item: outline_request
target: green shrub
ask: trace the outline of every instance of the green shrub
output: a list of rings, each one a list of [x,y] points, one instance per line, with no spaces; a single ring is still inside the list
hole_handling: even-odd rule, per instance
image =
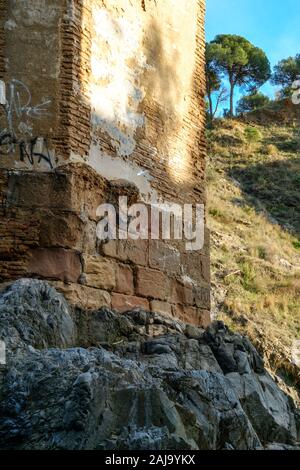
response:
[[[221,217],[222,215],[222,214],[218,209],[212,208],[209,210],[209,214],[213,216],[214,217]]]
[[[300,239],[299,241],[297,240],[292,242],[294,243],[293,244],[294,248],[300,251]]]
[[[251,144],[254,143],[258,142],[261,140],[262,136],[259,130],[254,127],[246,127],[244,131],[245,139],[246,137],[247,142]]]
[[[240,99],[237,105],[237,112],[238,114],[250,112],[263,107],[267,106],[270,102],[270,98],[262,93],[260,92],[256,92],[245,96]]]

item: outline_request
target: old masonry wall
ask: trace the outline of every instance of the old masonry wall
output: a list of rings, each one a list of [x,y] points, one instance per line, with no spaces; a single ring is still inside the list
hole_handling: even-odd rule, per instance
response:
[[[139,240],[119,240],[101,243],[96,238],[97,208],[103,202],[116,202],[119,195],[127,195],[130,202],[144,201],[150,207],[156,201],[206,204],[205,184],[204,93],[204,0],[0,0],[0,281],[2,288],[13,280],[22,277],[36,277],[46,279],[64,293],[70,302],[82,308],[93,309],[105,305],[121,312],[137,306],[200,325],[207,325],[210,320],[210,286],[209,233],[206,228],[204,248],[199,251],[186,251],[185,241]]]

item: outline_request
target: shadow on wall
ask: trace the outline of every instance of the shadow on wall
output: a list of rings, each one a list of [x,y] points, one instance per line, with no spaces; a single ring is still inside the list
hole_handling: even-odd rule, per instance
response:
[[[156,20],[152,20],[145,31],[142,46],[142,52],[145,56],[147,65],[143,71],[142,82],[145,87],[145,95],[142,106],[147,116],[147,128],[140,129],[137,134],[137,139],[146,141],[149,145],[149,149],[147,153],[150,159],[145,161],[145,166],[150,169],[153,165],[153,158],[157,168],[164,179],[169,177],[168,171],[171,150],[170,141],[176,132],[179,123],[176,107],[180,93],[180,87],[178,79],[176,67],[178,58],[178,50],[172,49],[171,54],[167,56],[163,43],[163,32]]]
[[[192,162],[194,180],[196,184],[193,189],[197,195],[199,202],[206,203],[206,184],[205,180],[206,160],[206,153],[207,151],[205,134],[206,124],[206,115],[205,108],[206,110],[205,97],[206,93],[205,78],[205,73],[204,69],[205,65],[205,61],[204,38],[203,40],[203,50],[201,51],[202,57],[202,70],[197,63],[195,64],[192,79],[192,88],[195,99],[195,105],[190,107],[190,114],[193,115],[196,125],[193,130],[189,130],[191,134],[193,132]],[[196,47],[200,48],[202,44],[197,44]],[[198,158],[200,154],[203,158]]]
[[[160,116],[163,122],[167,118],[176,114],[176,104],[178,100],[178,96],[180,92],[177,74],[177,69],[178,53],[177,49],[173,48],[172,52],[167,58],[163,44],[163,33],[157,21],[152,20],[149,24],[144,36],[144,50],[147,59],[147,63],[153,71],[147,72],[147,94],[151,97],[155,96],[156,99],[161,106]],[[163,111],[164,107],[165,113]]]
[[[54,141],[57,154],[66,159],[70,157],[71,151],[78,155],[87,156],[89,151],[91,139],[90,124],[91,116],[89,99],[86,85],[88,76],[90,72],[89,58],[87,52],[90,39],[88,30],[82,31],[84,2],[72,2],[68,1],[66,9],[62,17],[61,22],[60,52],[61,56],[60,73],[59,79],[60,83],[59,110],[59,132]]]
[[[183,77],[178,75],[186,73],[190,76],[190,70],[183,70],[181,57],[176,46],[176,33],[173,38],[173,47],[166,51],[163,43],[165,33],[154,19],[150,24],[145,35],[144,46],[146,52],[148,63],[154,66],[152,71],[145,73],[145,83],[147,83],[147,92],[146,103],[152,112],[147,120],[148,126],[147,135],[151,134],[151,142],[155,142],[160,151],[156,158],[156,162],[164,174],[179,185],[181,189],[188,192],[192,189],[198,198],[196,202],[203,202],[205,198],[204,183],[205,156],[203,112],[204,104],[204,90],[199,65],[195,64],[191,79],[189,78],[191,85],[188,90],[184,88],[182,81]],[[198,44],[190,44],[191,48],[197,49]],[[185,197],[189,198],[193,196],[187,193]],[[204,158],[199,158],[201,154]]]
[[[145,137],[145,114],[147,118],[147,128],[150,132],[151,144],[156,147],[165,142],[164,134],[170,134],[174,125],[175,106],[179,93],[176,84],[176,50],[172,51],[171,63],[164,51],[161,31],[156,22],[152,21],[144,32],[142,21],[121,17],[115,19],[108,10],[96,8],[92,11],[90,21],[92,25],[91,50],[90,60],[91,64],[91,71],[89,79],[89,91],[92,114],[93,132],[100,143],[101,150],[113,156],[131,157],[138,148],[138,142]],[[86,64],[82,62],[82,66],[87,69]]]
[[[167,49],[164,43],[166,33],[154,18],[144,30],[138,16],[115,17],[108,9],[96,7],[89,10],[78,4],[74,22],[81,21],[81,31],[80,54],[76,55],[76,49],[73,49],[73,69],[77,70],[77,88],[81,91],[84,116],[88,106],[92,127],[84,133],[89,136],[89,143],[93,139],[103,156],[119,157],[125,161],[134,162],[149,174],[155,171],[154,185],[163,191],[167,190],[167,180],[175,180],[177,189],[198,191],[198,199],[204,200],[204,159],[199,158],[199,154],[204,154],[205,150],[203,146],[204,124],[200,118],[203,100],[199,70],[195,69],[192,81],[192,90],[183,92],[178,74],[178,68],[181,64],[179,53],[170,40]],[[69,112],[68,121],[63,120],[67,134],[66,122],[70,126],[78,121],[72,119]],[[171,188],[170,197],[176,197],[175,189]],[[176,47],[176,33],[174,33],[174,45]],[[199,113],[195,103],[199,102]],[[145,116],[147,116],[147,126],[145,126]],[[73,27],[71,20],[69,29]],[[161,179],[156,177],[159,172]]]

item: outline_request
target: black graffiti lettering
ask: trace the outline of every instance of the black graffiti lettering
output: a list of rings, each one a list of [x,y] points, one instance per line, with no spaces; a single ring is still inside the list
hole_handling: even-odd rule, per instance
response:
[[[46,153],[36,151],[36,146],[38,141],[38,137],[31,139],[27,141],[23,140],[18,140],[10,133],[5,133],[0,136],[0,155],[9,155],[18,149],[20,161],[24,162],[28,161],[32,165],[34,165],[36,158],[38,163],[45,161],[52,170],[53,168],[51,157],[46,139],[43,139],[43,146],[46,151]]]
[[[41,137],[36,137],[32,138],[30,125],[28,130],[26,129],[28,118],[37,120],[48,114],[48,110],[49,100],[32,106],[32,98],[29,89],[25,84],[18,80],[12,79],[7,86],[8,94],[7,99],[4,93],[0,108],[4,115],[5,128],[0,131],[0,155],[11,155],[18,151],[21,162],[29,162],[32,166],[37,160],[37,163],[46,162],[52,170],[53,167],[51,157],[46,139]],[[26,120],[20,124],[26,127],[23,133],[21,127],[17,125],[22,118]],[[5,83],[3,88],[5,91]]]
[[[48,147],[47,141],[43,138],[44,147],[46,150],[47,154],[35,151],[35,147],[38,141],[37,137],[33,139],[28,143],[27,143],[23,141],[19,143],[20,153],[20,160],[25,162],[26,158],[32,166],[34,163],[35,158],[37,158],[39,164],[42,160],[44,161],[49,165],[52,170],[53,167],[50,154]]]

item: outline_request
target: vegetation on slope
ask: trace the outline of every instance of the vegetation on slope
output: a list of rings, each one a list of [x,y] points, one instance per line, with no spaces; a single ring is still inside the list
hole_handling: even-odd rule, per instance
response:
[[[213,314],[232,328],[248,335],[265,358],[268,368],[286,383],[298,387],[300,386],[300,370],[296,363],[297,342],[300,338],[300,156],[300,128],[292,122],[283,126],[268,121],[263,125],[247,123],[240,120],[226,119],[216,121],[214,128],[207,131],[209,151],[208,178],[209,194],[209,224],[212,234]]]

